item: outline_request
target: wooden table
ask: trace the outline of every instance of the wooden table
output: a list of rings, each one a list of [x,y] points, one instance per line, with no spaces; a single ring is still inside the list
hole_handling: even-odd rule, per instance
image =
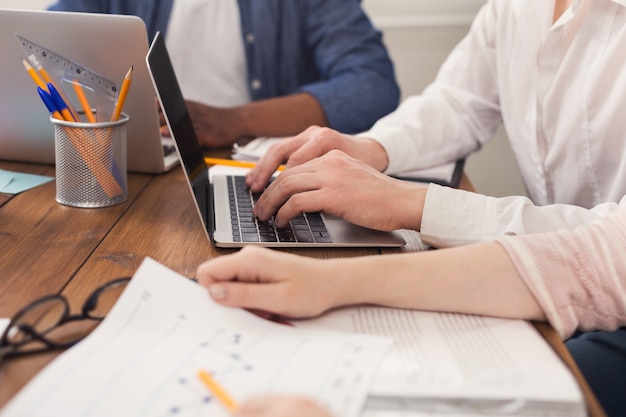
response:
[[[145,257],[150,257],[185,276],[193,277],[197,266],[206,259],[235,251],[212,247],[203,231],[180,167],[160,176],[128,173],[129,195],[125,203],[108,208],[86,209],[67,207],[56,203],[54,181],[15,196],[0,194],[0,263],[2,270],[0,277],[0,317],[10,318],[21,308],[33,300],[49,294],[61,293],[67,297],[74,309],[79,309],[90,292],[100,285],[116,277],[131,276]],[[0,365],[0,408],[14,395],[40,370],[57,356],[59,351],[8,360]],[[290,252],[319,258],[376,255],[382,252],[376,249],[289,249]],[[0,169],[54,176],[54,166],[5,162],[0,161]],[[604,415],[588,388],[586,393],[592,417]],[[558,338],[551,342],[567,360],[569,355]],[[472,189],[468,180],[464,177],[463,188]],[[546,335],[550,335],[550,326],[543,326]]]

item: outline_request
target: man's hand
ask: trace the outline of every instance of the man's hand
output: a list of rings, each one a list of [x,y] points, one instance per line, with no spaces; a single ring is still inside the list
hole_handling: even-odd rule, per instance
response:
[[[260,220],[267,221],[274,215],[276,227],[283,227],[294,217],[301,212],[315,212],[320,211],[333,216],[340,217],[354,224],[382,231],[405,229],[419,230],[427,187],[423,184],[397,180],[379,172],[364,162],[353,158],[341,151],[334,150],[303,164],[285,169],[264,191],[254,206],[254,213]]]
[[[340,150],[351,157],[364,162],[378,171],[382,171],[387,167],[388,161],[386,152],[382,146],[373,140],[365,138],[358,138],[350,135],[342,134],[334,130],[327,128],[312,126],[297,136],[283,140],[269,148],[253,170],[247,175],[246,182],[253,192],[261,191],[267,184],[278,166],[286,162],[287,168],[298,166],[323,155],[333,150]]]
[[[186,103],[196,134],[201,145],[205,147],[229,147],[244,136],[240,129],[242,125],[241,122],[238,108],[222,108],[214,107],[191,101],[187,101]]]

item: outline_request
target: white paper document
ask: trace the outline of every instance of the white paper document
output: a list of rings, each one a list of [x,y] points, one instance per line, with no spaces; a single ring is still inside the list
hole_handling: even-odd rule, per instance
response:
[[[8,325],[9,325],[10,321],[10,319],[6,318],[0,318],[0,334],[2,334],[5,330]]]
[[[381,363],[371,388],[365,417],[394,415],[373,410],[422,410],[425,416],[438,411],[449,413],[462,410],[461,414],[487,412],[491,415],[542,415],[585,416],[583,397],[575,379],[557,355],[537,331],[528,322],[459,314],[426,312],[370,306],[335,310],[319,318],[294,322],[297,327],[307,329],[331,329],[392,337],[395,342]]]
[[[422,241],[420,233],[414,230],[402,229],[401,233],[406,243],[402,250],[404,252],[416,252],[428,250],[431,248]]]
[[[90,336],[60,356],[34,378],[0,413],[2,417],[25,416],[200,416],[225,417],[230,415],[202,384],[197,376],[199,369],[207,370],[237,402],[241,402],[253,395],[273,392],[309,396],[339,417],[354,417],[360,414],[376,366],[391,343],[390,338],[357,334],[305,330],[269,322],[243,310],[221,306],[213,302],[204,288],[148,258],[142,264],[109,315]]]
[[[260,137],[250,141],[245,145],[241,146],[237,144],[233,145],[232,159],[246,161],[258,161],[273,144],[283,139],[279,137]]]

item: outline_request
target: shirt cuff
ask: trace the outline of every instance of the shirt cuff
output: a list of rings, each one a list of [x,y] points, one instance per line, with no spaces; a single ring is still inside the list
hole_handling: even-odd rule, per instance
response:
[[[497,200],[496,198],[434,184],[429,184],[423,210],[420,232],[423,241],[431,246],[440,248],[458,246],[475,243],[494,240],[495,221],[496,217]]]

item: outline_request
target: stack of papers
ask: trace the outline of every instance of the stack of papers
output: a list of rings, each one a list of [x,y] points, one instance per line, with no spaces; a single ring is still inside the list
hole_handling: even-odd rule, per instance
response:
[[[370,306],[352,307],[334,310],[314,319],[294,321],[291,327],[264,320],[243,310],[221,306],[212,301],[206,289],[150,259],[146,259],[109,315],[89,337],[63,354],[35,377],[0,413],[0,417],[47,415],[80,416],[182,416],[193,415],[228,416],[227,412],[203,386],[197,376],[198,369],[207,370],[238,403],[257,394],[276,393],[309,396],[337,417],[464,416],[506,416],[581,417],[586,415],[583,397],[574,377],[538,332],[527,322],[461,314],[426,312]]]
[[[385,355],[370,389],[364,417],[380,417],[409,415],[414,416],[458,415],[467,416],[541,416],[584,417],[586,412],[583,396],[574,377],[549,345],[530,323],[520,320],[511,320],[461,314],[429,312],[369,306],[336,310],[315,319],[294,322],[297,327],[308,330],[321,329],[385,336],[395,340],[392,349]]]
[[[233,146],[232,159],[244,161],[249,161],[253,162],[258,161],[273,144],[283,139],[284,138],[275,138],[261,137],[253,140],[242,146],[236,144]]]

